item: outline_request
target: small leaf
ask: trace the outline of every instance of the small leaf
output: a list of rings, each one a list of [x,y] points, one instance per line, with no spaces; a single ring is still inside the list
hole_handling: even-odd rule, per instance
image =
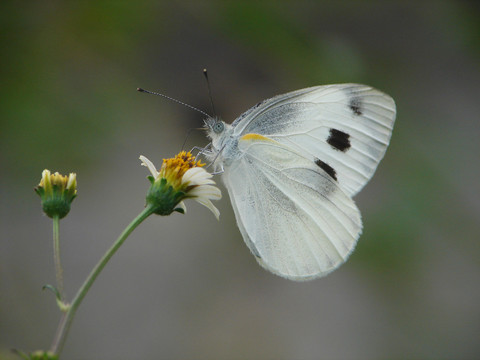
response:
[[[12,349],[11,352],[17,355],[23,359],[25,360],[29,360],[31,359],[30,356],[29,356],[23,352],[17,349]]]
[[[56,297],[56,299],[61,301],[61,295],[56,287],[53,286],[49,284],[47,284],[43,286],[42,289],[43,290],[47,289],[54,293]]]

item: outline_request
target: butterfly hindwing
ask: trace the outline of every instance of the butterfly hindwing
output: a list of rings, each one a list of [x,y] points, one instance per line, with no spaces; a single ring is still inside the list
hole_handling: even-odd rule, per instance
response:
[[[343,263],[352,251],[361,232],[361,221],[359,211],[351,198],[339,187],[337,182],[319,161],[313,161],[290,147],[257,134],[248,134],[238,140],[238,149],[243,155],[224,172],[223,178],[229,193],[239,226],[246,243],[261,265],[278,275],[295,280],[305,280],[325,275]]]

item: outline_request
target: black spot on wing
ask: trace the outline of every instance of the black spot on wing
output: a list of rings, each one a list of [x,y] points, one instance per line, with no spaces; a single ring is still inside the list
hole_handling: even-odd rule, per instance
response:
[[[337,180],[336,173],[336,171],[329,165],[319,159],[315,159],[315,164],[319,166],[322,169],[331,177],[335,180]]]
[[[356,115],[358,116],[362,115],[362,108],[361,99],[358,97],[353,97],[350,99],[349,106],[350,110]]]
[[[343,152],[346,152],[351,146],[350,139],[349,141],[350,135],[342,131],[335,129],[331,128],[330,130],[330,134],[327,140],[327,143],[331,145],[334,149],[339,150]]]

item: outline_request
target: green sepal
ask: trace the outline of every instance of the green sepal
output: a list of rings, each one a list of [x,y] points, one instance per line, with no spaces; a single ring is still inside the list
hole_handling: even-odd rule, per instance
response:
[[[16,349],[14,349],[11,351],[22,358],[22,359],[27,360],[58,360],[58,355],[50,351],[38,350],[33,352],[29,354],[25,354],[25,353]]]
[[[178,190],[174,190],[174,188],[169,184],[165,178],[161,178],[153,182],[147,194],[146,199],[147,204],[153,206],[153,213],[164,216],[169,215],[178,209],[177,206],[180,201],[185,198],[185,192]],[[153,177],[149,176],[149,180],[152,181]]]
[[[173,210],[182,214],[185,214],[185,210],[182,208],[176,208]]]
[[[65,217],[69,213],[70,209],[70,203],[66,201],[63,197],[51,197],[53,198],[48,198],[42,201],[42,208],[44,212],[48,217],[52,218],[56,215],[61,219]]]
[[[62,191],[61,187],[57,185],[53,185],[47,189],[40,186],[34,188],[35,192],[41,197],[42,209],[47,216],[51,218],[58,216],[60,220],[65,217],[69,213],[71,204],[73,200],[77,195],[75,193],[75,189],[66,189]]]
[[[34,188],[34,191],[42,198],[45,193],[45,189],[43,187],[39,186],[38,186]]]

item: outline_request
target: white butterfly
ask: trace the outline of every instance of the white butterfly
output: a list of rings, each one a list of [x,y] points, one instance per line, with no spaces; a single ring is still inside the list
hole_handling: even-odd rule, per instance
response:
[[[268,99],[258,104],[241,115],[230,125],[216,118],[205,119],[206,129],[211,142],[204,152],[206,156],[222,173],[223,180],[229,193],[239,228],[248,247],[261,265],[273,273],[292,280],[302,281],[321,277],[334,270],[346,260],[354,248],[362,230],[361,214],[352,198],[371,178],[389,143],[396,113],[395,103],[391,97],[368,86],[356,84],[341,84],[306,88]]]

